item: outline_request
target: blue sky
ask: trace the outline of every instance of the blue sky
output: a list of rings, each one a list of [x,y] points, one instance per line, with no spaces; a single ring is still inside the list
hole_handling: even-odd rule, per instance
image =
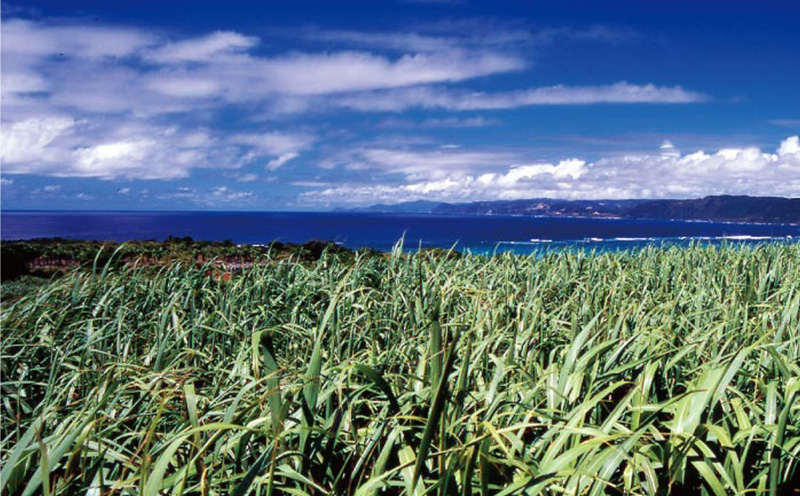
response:
[[[455,201],[548,197],[567,198],[682,198],[721,194],[800,196],[800,5],[796,2],[513,2],[509,1],[259,2],[112,2],[62,1],[2,3],[2,209],[263,210],[314,210],[421,199]]]

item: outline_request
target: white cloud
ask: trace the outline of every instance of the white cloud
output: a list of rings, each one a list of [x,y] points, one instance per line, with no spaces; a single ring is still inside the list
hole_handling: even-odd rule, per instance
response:
[[[493,29],[494,36],[452,36],[394,33],[316,32],[316,40],[358,44],[359,50],[288,52],[265,56],[256,52],[259,38],[232,31],[217,31],[204,36],[170,40],[147,29],[59,22],[35,22],[13,19],[3,21],[3,96],[6,113],[19,116],[43,107],[50,112],[131,113],[144,117],[219,107],[230,104],[257,103],[268,105],[274,112],[295,113],[319,109],[345,108],[353,110],[402,110],[413,107],[440,108],[453,110],[498,109],[540,104],[643,103],[684,103],[702,100],[703,96],[683,89],[621,83],[608,86],[570,88],[562,86],[496,93],[483,93],[432,85],[464,82],[475,78],[521,70],[529,63],[516,52],[516,45],[524,40],[576,35],[568,30],[535,34],[505,29]],[[606,28],[592,28],[587,39],[600,39],[609,36]],[[364,50],[371,47],[390,48],[400,53],[388,55]]]
[[[39,188],[32,189],[30,192],[31,197],[37,198],[52,198],[59,195],[63,189],[61,185],[50,184]]]
[[[3,132],[0,136],[0,157],[5,167],[5,172],[11,172],[8,168],[9,164],[13,165],[29,162],[35,163],[44,162],[56,162],[64,158],[63,150],[51,146],[56,139],[72,132],[75,122],[71,119],[60,117],[44,117],[9,123],[4,123]]]
[[[576,159],[569,159],[561,161],[557,164],[544,164],[522,165],[513,167],[504,175],[485,178],[490,182],[496,182],[502,185],[515,185],[521,181],[533,178],[543,174],[549,175],[556,179],[577,179],[589,172],[584,161]]]
[[[777,151],[780,157],[787,157],[797,156],[800,152],[800,138],[797,136],[793,136],[783,141]]]
[[[103,120],[83,120],[78,122],[59,117],[27,119],[4,126],[1,156],[4,174],[33,174],[56,177],[80,177],[104,179],[120,178],[154,180],[185,178],[195,168],[240,168],[243,164],[259,159],[270,160],[274,157],[285,162],[313,143],[313,137],[279,132],[237,136],[229,139],[212,137],[203,129],[184,129],[174,126],[160,126],[138,120],[115,122],[110,127]]]
[[[470,44],[470,40],[455,36],[431,35],[414,32],[367,32],[347,30],[319,29],[311,29],[301,34],[312,41],[334,42],[352,46],[377,48],[401,52],[411,51],[424,52],[433,52],[460,48]]]
[[[280,99],[279,95],[315,95],[402,87],[412,85],[454,82],[523,68],[526,61],[515,55],[493,51],[445,46],[439,51],[409,52],[393,57],[362,51],[291,52],[269,56],[256,55],[253,50],[259,42],[258,38],[231,31],[219,31],[200,37],[168,41],[148,30],[115,26],[95,26],[9,19],[3,21],[3,103],[19,106],[34,103],[87,112],[132,112],[149,115],[196,109],[200,99],[215,105]],[[22,97],[36,92],[43,93],[34,101]]]
[[[384,169],[384,174],[374,183],[351,183],[303,193],[300,199],[309,204],[366,204],[382,202],[397,202],[421,199],[444,201],[466,201],[547,197],[571,199],[660,198],[689,198],[715,194],[739,194],[788,196],[797,197],[800,192],[800,138],[793,136],[782,141],[775,153],[763,152],[757,148],[725,148],[714,153],[698,152],[682,154],[670,145],[663,146],[659,153],[608,157],[592,162],[576,159],[567,159],[554,163],[540,163],[497,167],[491,172],[481,171],[489,163],[498,164],[508,159],[508,153],[485,158],[478,162],[464,158],[480,152],[455,151],[439,158],[436,168],[409,167],[405,160],[386,160],[385,156],[400,157],[391,153],[360,154],[367,168]],[[398,184],[397,174],[402,177]]]
[[[769,121],[770,123],[777,126],[786,127],[800,128],[800,119],[774,119]]]
[[[560,27],[539,29],[524,28],[518,24],[506,24],[489,21],[485,19],[466,19],[458,21],[449,21],[417,26],[410,30],[391,32],[359,31],[328,29],[308,29],[301,31],[300,36],[313,41],[331,42],[361,47],[372,47],[399,52],[415,51],[422,52],[431,52],[459,48],[499,48],[532,51],[543,45],[548,45],[558,41],[572,41],[616,43],[639,38],[638,34],[630,30],[597,25],[582,29]],[[290,35],[297,36],[297,31],[293,30]]]
[[[685,90],[679,86],[671,87],[660,87],[652,84],[640,85],[628,83],[623,81],[611,85],[574,87],[560,85],[516,91],[489,93],[428,86],[408,88],[399,90],[355,93],[329,99],[327,104],[362,111],[403,111],[413,108],[433,108],[457,111],[478,110],[496,110],[538,105],[638,104],[676,104],[693,103],[706,101],[708,97],[699,93]]]
[[[454,82],[492,74],[518,70],[524,67],[524,62],[517,57],[494,53],[473,53],[456,51],[431,54],[408,54],[393,60],[389,58],[361,52],[346,52],[330,54],[298,54],[262,61],[255,69],[259,71],[260,80],[266,88],[279,93],[309,95],[408,86],[427,83]]]
[[[247,183],[248,182],[254,182],[258,180],[259,179],[258,175],[252,173],[248,173],[246,174],[242,174],[235,177],[235,179],[239,182]]]
[[[97,26],[73,23],[46,24],[13,18],[2,21],[3,44],[2,48],[3,56],[18,56],[45,57],[54,56],[93,59],[129,57],[142,49],[156,43],[159,39],[152,34],[143,30],[118,26]]]
[[[218,94],[221,90],[221,86],[218,81],[211,79],[204,80],[187,76],[180,75],[173,77],[158,77],[148,78],[144,84],[145,88],[162,94],[168,96],[178,98],[199,98],[212,97]]]
[[[162,31],[73,20],[31,21],[9,18],[2,20],[2,71],[3,127],[1,156],[4,174],[32,174],[55,177],[164,180],[189,177],[194,169],[238,169],[255,162],[272,172],[316,146],[318,137],[313,131],[294,132],[297,126],[256,132],[209,129],[226,110],[248,119],[260,114],[293,114],[340,109],[364,111],[436,108],[451,111],[510,108],[519,106],[606,103],[684,103],[703,100],[703,96],[680,88],[620,83],[607,86],[571,87],[558,86],[492,93],[468,91],[461,85],[477,78],[522,70],[530,63],[517,47],[517,43],[539,43],[571,33],[534,34],[491,28],[491,35],[444,35],[431,28],[422,34],[331,32],[328,40],[340,44],[317,51],[265,53],[259,38],[232,31],[217,31],[195,37],[183,37]],[[518,161],[509,153],[449,149],[419,150],[375,146],[348,154],[334,153],[322,165],[350,170],[398,170],[410,180],[446,180],[449,174],[481,174]],[[452,127],[482,127],[498,121],[478,116],[428,118],[409,125],[425,129]],[[601,30],[586,39],[600,39],[608,34]],[[238,174],[239,181],[252,181],[252,174]]]
[[[292,134],[277,132],[255,134],[240,134],[232,136],[229,140],[233,143],[252,146],[255,150],[245,157],[246,162],[264,155],[277,156],[265,163],[265,168],[270,171],[275,171],[286,163],[300,156],[300,152],[309,148],[313,144],[315,137],[305,134]]]
[[[233,143],[249,145],[261,151],[271,155],[282,155],[302,151],[310,147],[314,140],[314,137],[304,134],[292,134],[280,132],[238,134],[230,137],[229,141]]]
[[[166,44],[146,54],[145,58],[158,63],[168,64],[172,63],[193,62],[207,63],[218,58],[244,52],[258,44],[258,38],[245,36],[239,33],[228,31],[218,31],[206,36]]]
[[[499,119],[487,118],[480,115],[475,117],[461,118],[457,117],[435,118],[431,118],[418,121],[414,121],[406,119],[390,118],[384,119],[378,123],[376,127],[383,129],[387,128],[406,129],[428,129],[451,128],[477,128],[498,125],[502,123]]]
[[[511,153],[491,151],[470,151],[453,148],[440,148],[429,150],[398,148],[383,148],[367,147],[345,151],[318,164],[323,168],[341,167],[351,170],[371,170],[386,174],[404,174],[408,179],[427,178],[441,178],[454,174],[461,174],[483,170],[492,170],[506,165],[516,157]]]
[[[75,150],[76,159],[74,163],[74,170],[79,176],[90,177],[116,177],[120,175],[124,176],[129,175],[123,170],[130,168],[133,163],[137,167],[146,158],[151,155],[156,145],[155,141],[143,139],[141,140],[125,140],[100,144]],[[144,177],[147,178],[157,178],[160,174]],[[167,177],[173,175],[168,173]]]
[[[281,155],[277,158],[269,161],[265,166],[267,170],[274,171],[282,166],[289,161],[299,156],[299,153],[290,152]]]
[[[167,67],[147,74],[143,89],[165,96],[181,98],[215,98],[228,103],[269,101],[287,97],[299,98],[297,108],[306,109],[309,97],[339,93],[402,87],[422,84],[456,82],[493,74],[518,70],[524,67],[524,62],[515,56],[491,52],[468,52],[457,50],[447,52],[406,54],[396,58],[365,52],[350,51],[329,53],[292,53],[271,57],[260,57],[248,54],[208,59],[203,63]]]
[[[171,192],[159,194],[158,199],[162,200],[187,202],[203,207],[245,205],[252,204],[256,197],[254,193],[249,191],[240,191],[232,189],[226,186],[220,186],[209,189],[198,189],[190,187],[180,187]]]
[[[326,187],[332,184],[328,182],[316,181],[293,181],[288,184],[293,186],[304,187],[315,187],[317,188],[322,187]]]
[[[30,97],[35,94],[46,93],[49,98],[71,93],[76,82],[80,82],[80,92],[92,94],[91,86],[97,86],[96,81],[112,81],[126,63],[147,47],[159,42],[159,37],[145,30],[120,26],[106,26],[60,21],[49,23],[42,23],[19,19],[7,18],[2,21],[2,94],[5,114],[21,112],[16,107],[38,107],[44,105],[49,113],[53,113],[55,105],[43,96]],[[116,99],[124,100],[128,95],[117,85],[106,85],[117,91]],[[106,91],[97,96],[101,99]],[[108,72],[98,70],[104,67]]]
[[[235,201],[244,199],[249,198],[253,196],[252,192],[235,191],[225,186],[221,186],[216,188],[211,191],[211,197],[217,200],[221,199],[225,201]]]

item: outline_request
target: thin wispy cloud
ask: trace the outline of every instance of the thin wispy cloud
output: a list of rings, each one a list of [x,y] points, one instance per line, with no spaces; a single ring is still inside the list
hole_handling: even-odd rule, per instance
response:
[[[416,121],[394,117],[390,117],[382,120],[376,124],[376,127],[382,129],[436,129],[459,128],[478,128],[501,125],[502,121],[500,119],[488,118],[481,116],[459,118],[458,117],[430,118]]]
[[[515,24],[488,22],[484,19],[477,19],[424,24],[401,31],[360,31],[322,28],[318,27],[305,28],[300,31],[300,36],[309,41],[334,43],[352,47],[388,50],[395,52],[439,52],[457,50],[506,50],[519,53],[528,52],[558,42],[597,42],[614,44],[632,41],[641,38],[640,34],[630,29],[600,25],[596,25],[581,29],[573,28],[542,28],[526,27]],[[298,36],[298,31],[292,30],[286,36]]]
[[[574,87],[561,85],[495,93],[477,92],[440,87],[416,87],[402,90],[360,93],[342,96],[328,100],[330,105],[361,111],[399,112],[414,108],[451,110],[455,111],[500,110],[531,106],[621,104],[676,104],[699,103],[708,101],[709,97],[701,93],[686,90],[679,86],[671,87],[661,87],[650,84],[638,85],[625,82],[619,82],[611,85]]]
[[[795,128],[800,128],[800,119],[774,119],[769,122],[776,126]]]

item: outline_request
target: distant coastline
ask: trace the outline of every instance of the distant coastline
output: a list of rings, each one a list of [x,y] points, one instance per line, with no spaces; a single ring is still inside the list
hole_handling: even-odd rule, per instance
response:
[[[441,214],[502,215],[534,217],[588,218],[599,219],[664,220],[695,222],[800,225],[800,198],[763,197],[720,195],[694,199],[677,199],[655,200],[643,199],[621,200],[563,200],[544,198],[456,203],[422,201],[406,202],[395,204],[379,204],[366,207],[346,210],[351,212]]]

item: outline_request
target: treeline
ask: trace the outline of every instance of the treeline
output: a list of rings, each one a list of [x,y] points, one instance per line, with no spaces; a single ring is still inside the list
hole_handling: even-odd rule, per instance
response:
[[[324,241],[312,241],[302,244],[292,244],[273,242],[266,245],[238,245],[229,240],[220,242],[195,240],[190,237],[170,237],[163,241],[149,240],[122,243],[51,238],[3,242],[0,246],[0,257],[2,264],[0,274],[3,282],[30,275],[44,277],[51,277],[72,268],[96,263],[103,266],[109,263],[154,265],[177,262],[203,264],[215,260],[225,265],[246,266],[266,257],[279,258],[293,257],[299,261],[316,261],[326,250],[337,255],[351,252],[335,243]]]

